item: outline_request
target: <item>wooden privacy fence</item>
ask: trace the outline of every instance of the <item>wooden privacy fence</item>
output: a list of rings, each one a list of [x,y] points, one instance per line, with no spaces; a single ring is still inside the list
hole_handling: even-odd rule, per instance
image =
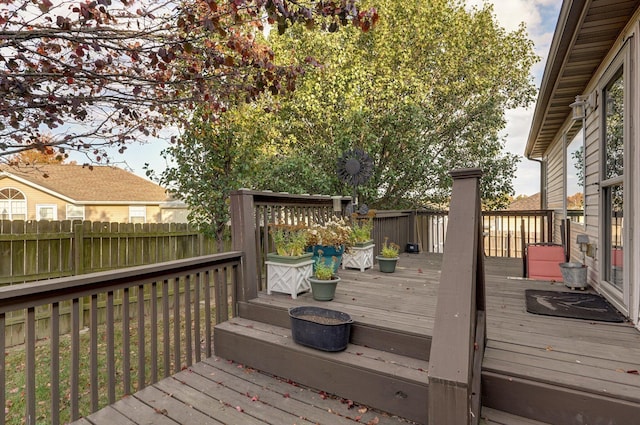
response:
[[[195,258],[4,287],[0,288],[0,406],[6,407],[0,412],[0,423],[43,423],[56,424],[65,423],[96,411],[101,407],[178,372],[212,354],[212,329],[215,324],[227,320],[233,313],[236,289],[241,286],[243,253],[229,252]],[[25,317],[26,344],[9,350],[5,347],[5,329],[8,315],[17,313]],[[86,330],[81,322],[81,303],[84,298],[89,306],[89,321]],[[48,340],[37,342],[39,328],[47,329]],[[63,329],[65,322],[71,326],[68,331]]]
[[[69,221],[16,221],[0,220],[0,285],[38,280],[154,263],[215,253],[215,243],[186,223],[148,223],[142,224]]]

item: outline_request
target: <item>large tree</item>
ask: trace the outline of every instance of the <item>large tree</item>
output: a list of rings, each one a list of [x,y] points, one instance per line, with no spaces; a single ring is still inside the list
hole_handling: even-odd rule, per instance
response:
[[[172,124],[180,127],[191,118],[191,111],[198,107],[215,117],[231,103],[241,100],[250,101],[263,92],[278,93],[293,89],[302,67],[281,62],[276,64],[273,53],[267,45],[256,40],[267,22],[283,30],[296,21],[333,30],[337,25],[350,23],[367,30],[376,18],[375,10],[359,11],[355,0],[324,1],[270,0],[66,0],[4,0],[0,16],[0,161],[7,162],[10,156],[25,150],[54,147],[62,154],[71,149],[87,153],[90,161],[106,161],[105,147],[114,146],[124,150],[128,142],[158,136],[161,130]],[[41,134],[51,132],[54,136],[44,147]]]
[[[524,27],[509,33],[498,25],[490,5],[468,11],[462,1],[450,0],[417,1],[379,0],[380,20],[374,31],[365,33],[348,30],[335,33],[311,33],[297,29],[280,35],[272,33],[269,39],[277,56],[302,61],[312,53],[321,66],[305,75],[294,93],[277,100],[278,110],[271,121],[279,137],[268,141],[278,153],[265,157],[260,169],[265,172],[256,184],[259,188],[290,191],[298,189],[310,193],[351,193],[337,179],[335,171],[336,160],[343,151],[357,147],[366,150],[374,160],[374,177],[359,190],[362,201],[379,208],[408,207],[432,202],[441,203],[448,199],[451,183],[447,172],[452,168],[478,166],[484,170],[482,193],[485,204],[494,207],[501,206],[512,191],[512,179],[518,157],[503,151],[504,141],[498,134],[505,127],[505,110],[529,104],[536,93],[528,71],[537,59]]]
[[[230,109],[213,121],[210,116],[200,110],[196,112],[188,128],[177,143],[173,144],[161,153],[170,165],[159,176],[155,176],[154,170],[148,169],[146,174],[173,192],[175,196],[189,205],[189,221],[197,225],[203,233],[216,239],[221,252],[224,248],[225,232],[229,218],[229,208],[228,201],[230,192],[246,185],[253,174],[256,158],[261,148],[258,142],[266,137],[261,132],[269,126],[263,125],[264,114],[253,105],[243,104]],[[251,133],[242,129],[252,128]]]

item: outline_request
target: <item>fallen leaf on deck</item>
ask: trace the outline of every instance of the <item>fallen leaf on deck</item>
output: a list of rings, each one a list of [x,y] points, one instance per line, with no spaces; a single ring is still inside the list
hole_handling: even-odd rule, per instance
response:
[[[553,347],[552,346],[548,346],[544,349],[547,351],[553,351]]]
[[[376,417],[375,418],[371,420],[366,424],[369,425],[375,425],[379,424],[379,419],[380,418]]]
[[[628,370],[627,373],[629,374],[640,375],[640,372],[637,370]]]
[[[235,409],[239,412],[243,412],[243,410],[240,406],[236,406]]]

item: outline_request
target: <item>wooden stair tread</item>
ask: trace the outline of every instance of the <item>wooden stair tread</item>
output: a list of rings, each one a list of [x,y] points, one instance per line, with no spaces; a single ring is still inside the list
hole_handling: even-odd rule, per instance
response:
[[[423,424],[427,415],[428,381],[428,361],[350,343],[345,351],[337,352],[326,352],[302,346],[294,342],[289,329],[271,324],[237,317],[217,325],[214,330],[214,348],[216,356],[236,362],[266,373],[296,382],[302,385],[368,406],[373,406],[382,411]]]
[[[249,337],[274,343],[293,350],[311,354],[315,356],[330,359],[335,362],[340,362],[348,364],[355,368],[371,369],[381,374],[422,383],[428,384],[428,362],[421,360],[374,349],[364,346],[349,344],[346,350],[332,353],[301,346],[293,341],[290,329],[236,317],[226,322],[219,324],[215,329],[227,329]]]
[[[480,425],[549,425],[548,423],[513,415],[509,413],[493,409],[486,407],[482,407]]]
[[[640,376],[628,374],[620,370],[606,370],[600,367],[563,360],[554,360],[539,357],[531,353],[506,352],[488,347],[485,353],[483,364],[483,372],[489,372],[516,377],[527,380],[531,380],[555,386],[561,388],[567,388],[583,392],[587,392],[608,397],[614,397],[637,403],[640,402]]]

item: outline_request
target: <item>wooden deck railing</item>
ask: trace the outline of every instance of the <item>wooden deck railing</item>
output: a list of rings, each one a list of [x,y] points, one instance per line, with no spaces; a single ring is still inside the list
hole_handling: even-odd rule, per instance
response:
[[[522,246],[531,243],[551,242],[553,229],[553,210],[532,210],[530,211],[482,211],[482,235],[484,242],[484,251],[486,256],[518,258],[522,257]],[[444,245],[447,235],[446,230],[449,218],[447,211],[419,211],[415,211],[416,217],[416,229],[417,233],[414,237],[416,243],[420,243],[423,250],[427,252],[440,253],[444,252]]]
[[[274,223],[287,224],[307,223],[311,221],[322,222],[335,215],[341,216],[350,197],[333,197],[325,195],[294,195],[283,193],[264,192],[242,189],[231,193],[232,249],[244,252],[246,257],[245,283],[250,286],[243,289],[238,295],[240,301],[246,301],[257,296],[257,292],[262,288],[264,277],[263,265],[268,252],[274,251],[269,234],[269,225]]]
[[[478,168],[452,171],[453,186],[447,240],[443,259],[429,363],[429,385],[428,408],[429,424],[479,424],[481,403],[480,394],[481,367],[486,338],[484,263],[482,232],[482,216],[480,208],[479,181],[482,173]]]
[[[21,422],[24,417],[27,424],[44,423],[57,424],[77,419],[161,379],[212,354],[211,339],[213,325],[228,319],[235,301],[236,288],[241,287],[243,254],[238,251],[195,258],[38,282],[0,288],[0,406],[12,406],[0,413],[0,424]],[[8,317],[16,311],[25,315],[26,344],[7,351],[5,345],[5,327]],[[86,328],[80,321],[80,305],[82,301],[91,303],[89,323]],[[48,340],[37,341],[36,329],[45,326],[50,330]],[[69,318],[70,330],[62,330],[61,323]]]

